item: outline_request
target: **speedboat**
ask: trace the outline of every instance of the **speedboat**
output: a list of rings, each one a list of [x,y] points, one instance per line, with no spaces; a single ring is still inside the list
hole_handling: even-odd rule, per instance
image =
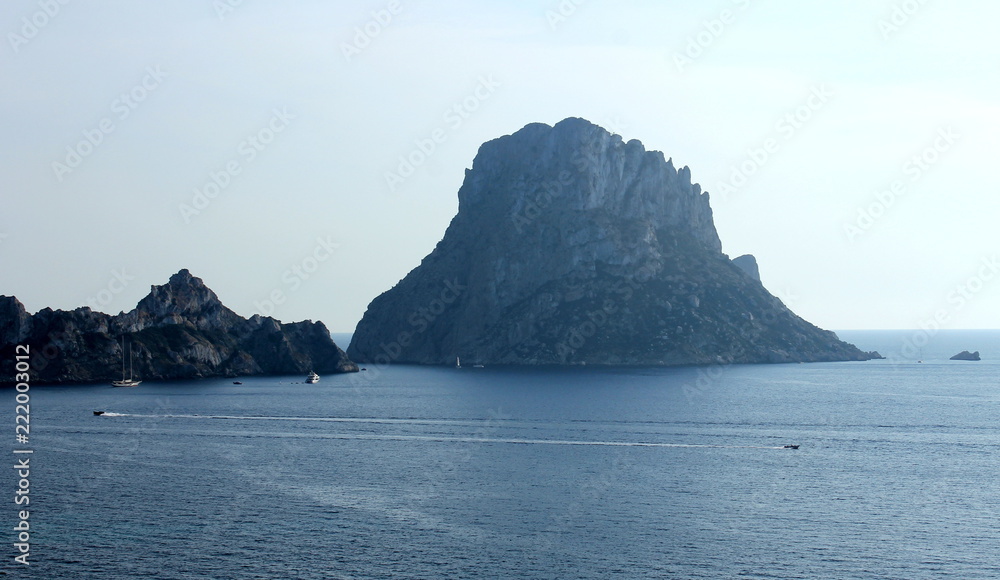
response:
[[[104,411],[93,411],[94,415],[97,416],[103,415],[106,412]]]
[[[784,445],[783,448],[786,449],[799,449],[800,445],[796,444],[793,445],[791,444],[787,445]]]

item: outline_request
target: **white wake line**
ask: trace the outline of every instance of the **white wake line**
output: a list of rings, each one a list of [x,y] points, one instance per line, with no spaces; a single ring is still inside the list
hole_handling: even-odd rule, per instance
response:
[[[170,414],[160,415],[105,412],[100,416],[108,417],[169,418],[231,420],[262,421],[287,421],[379,424],[443,425],[467,425],[476,426],[496,422],[509,422],[496,419],[484,419],[480,420],[472,419],[465,420],[459,419],[413,419],[379,418],[331,417],[260,416],[197,415],[193,414]]]
[[[430,436],[410,435],[339,434],[324,433],[309,436],[329,439],[403,441],[451,442],[462,443],[491,443],[533,445],[586,446],[664,448],[699,448],[784,450],[784,446],[763,446],[704,444],[683,444],[648,442],[562,440],[502,438]],[[202,415],[153,415],[110,413],[106,412],[101,416],[122,417],[170,418],[281,420],[368,423],[402,423],[411,424],[419,421],[400,419],[325,418]],[[425,421],[430,424],[453,423],[448,421]]]
[[[526,439],[491,438],[422,436],[366,435],[350,435],[344,437],[332,436],[336,438],[390,440],[406,441],[410,440],[473,443],[493,443],[533,445],[588,446],[628,447],[690,448],[752,449],[784,449],[783,447],[769,446],[751,446],[700,444],[683,444],[640,442],[598,441]]]

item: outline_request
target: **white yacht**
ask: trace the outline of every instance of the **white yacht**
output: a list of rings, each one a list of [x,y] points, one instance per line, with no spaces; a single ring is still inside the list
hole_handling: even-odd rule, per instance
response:
[[[135,380],[132,375],[132,366],[131,345],[129,345],[129,376],[126,380],[125,373],[125,340],[123,335],[122,340],[122,379],[119,381],[112,381],[112,386],[117,387],[134,387],[139,385],[142,381]]]
[[[306,382],[311,384],[316,383],[318,383],[320,379],[320,376],[314,372],[311,371],[307,377]]]

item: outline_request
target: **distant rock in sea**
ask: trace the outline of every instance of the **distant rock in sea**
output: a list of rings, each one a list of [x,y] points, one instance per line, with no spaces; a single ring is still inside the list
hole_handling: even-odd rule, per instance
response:
[[[186,270],[180,270],[163,286],[152,286],[149,294],[130,312],[112,316],[85,307],[70,311],[44,309],[32,316],[15,297],[0,296],[0,365],[4,377],[13,377],[14,349],[17,344],[28,344],[31,350],[32,381],[64,383],[110,380],[121,376],[123,335],[132,355],[135,377],[145,380],[276,374],[290,374],[354,372],[359,369],[335,343],[323,323],[308,321],[286,324],[269,317],[254,316],[247,320],[224,306],[213,291]]]
[[[950,358],[950,360],[969,361],[980,361],[981,359],[979,351],[976,351],[971,353],[968,351],[963,351],[955,355]]]
[[[395,287],[373,300],[356,330],[347,354],[359,362],[389,363],[454,364],[459,356],[464,364],[548,364],[667,365],[865,360],[876,358],[801,319],[761,285],[755,258],[746,255],[731,261],[722,251],[707,193],[691,181],[691,173],[634,140],[628,142],[583,119],[570,118],[553,126],[534,124],[482,146],[458,193],[459,209],[437,247]]]

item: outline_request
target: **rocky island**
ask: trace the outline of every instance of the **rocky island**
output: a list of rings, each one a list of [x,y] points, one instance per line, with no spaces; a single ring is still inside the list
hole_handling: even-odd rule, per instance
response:
[[[950,356],[950,360],[965,361],[980,361],[981,359],[979,351],[976,351],[971,353],[968,351],[963,351],[951,357]]]
[[[733,262],[722,251],[707,193],[693,183],[688,167],[678,169],[658,151],[647,151],[638,140],[626,141],[585,120],[571,117],[553,126],[537,123],[482,145],[458,193],[459,209],[436,248],[398,284],[372,301],[355,332],[347,354],[358,362],[438,364],[499,364],[556,365],[579,364],[630,365],[670,365],[868,360],[879,355],[862,351],[798,317],[762,286],[754,257],[744,255]]]
[[[0,296],[0,358],[3,377],[14,377],[14,351],[17,344],[30,345],[32,381],[59,383],[104,381],[120,377],[123,357],[122,338],[130,351],[136,377],[144,380],[275,374],[336,373],[358,371],[357,367],[333,341],[327,328],[320,322],[282,323],[270,317],[243,318],[222,304],[214,292],[186,270],[181,270],[161,286],[152,286],[149,294],[130,312],[112,316],[85,307],[70,311],[44,309],[33,315],[27,314],[23,305],[14,297]]]

